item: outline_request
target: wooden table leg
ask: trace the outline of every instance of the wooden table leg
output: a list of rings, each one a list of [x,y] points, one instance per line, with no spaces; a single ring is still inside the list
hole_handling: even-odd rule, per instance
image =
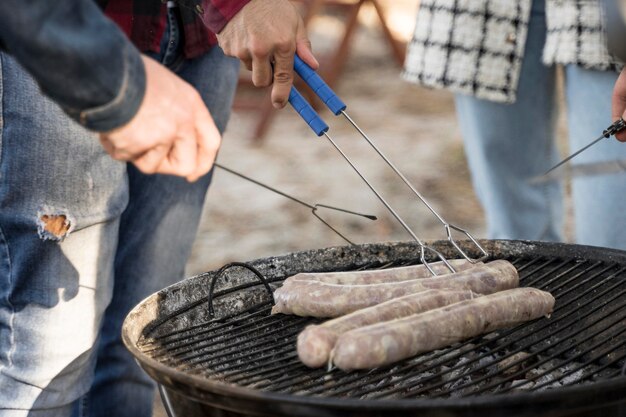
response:
[[[386,19],[384,11],[378,0],[366,0],[372,3],[380,20],[383,32],[390,45],[394,57],[399,65],[403,66],[405,58],[406,51],[406,47],[403,43],[398,41],[393,35],[390,30]]]

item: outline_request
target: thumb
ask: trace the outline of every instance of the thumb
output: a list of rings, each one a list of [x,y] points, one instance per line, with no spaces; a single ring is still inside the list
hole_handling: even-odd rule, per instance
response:
[[[319,68],[319,64],[313,54],[310,40],[308,38],[307,32],[303,22],[300,20],[297,31],[296,38],[296,54],[304,61],[313,69],[316,70]]]
[[[612,99],[612,120],[615,121],[624,115],[626,108],[626,69],[621,71],[621,73],[616,82],[613,90]],[[622,142],[626,142],[626,131],[622,131],[615,134],[616,139]]]

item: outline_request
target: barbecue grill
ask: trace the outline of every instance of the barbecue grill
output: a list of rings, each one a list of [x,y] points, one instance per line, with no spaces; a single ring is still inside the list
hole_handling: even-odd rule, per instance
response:
[[[257,260],[193,277],[148,297],[129,314],[123,328],[124,342],[146,372],[164,388],[162,394],[172,416],[429,416],[626,416],[626,252],[586,246],[520,241],[482,240],[479,244],[489,252],[491,259],[508,259],[519,269],[521,286],[530,286],[551,292],[557,300],[552,316],[479,337],[434,352],[423,354],[387,367],[368,371],[344,372],[337,369],[309,369],[299,362],[295,348],[296,335],[307,325],[320,320],[284,315],[270,315],[272,300],[270,289],[278,287],[285,278],[299,272],[343,271],[395,267],[419,263],[420,251],[415,243],[366,244],[307,251]],[[451,259],[457,251],[448,240],[428,244]],[[472,256],[481,255],[472,241],[460,241],[460,245]]]

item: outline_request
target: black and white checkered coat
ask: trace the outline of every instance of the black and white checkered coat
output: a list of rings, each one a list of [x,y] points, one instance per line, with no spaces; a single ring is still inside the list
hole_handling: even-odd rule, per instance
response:
[[[501,102],[514,102],[526,38],[532,0],[421,0],[414,36],[409,46],[403,76],[408,81],[436,88],[444,88],[489,100]],[[589,69],[616,70],[619,64],[607,53],[605,36],[602,25],[601,8],[598,0],[546,0],[547,37],[543,53],[543,60],[546,65],[559,64],[575,64]]]

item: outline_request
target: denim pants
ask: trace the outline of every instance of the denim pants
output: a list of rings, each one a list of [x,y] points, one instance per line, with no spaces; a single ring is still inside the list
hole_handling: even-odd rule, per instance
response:
[[[73,415],[147,417],[152,415],[154,385],[123,346],[120,335],[122,322],[128,311],[148,295],[181,279],[195,235],[211,173],[192,184],[178,177],[142,174],[131,165],[112,160],[103,150],[96,135],[77,125],[40,92],[37,85],[9,55],[0,54],[0,398],[0,417]],[[219,129],[223,131],[229,115],[238,74],[238,61],[224,56],[218,46],[203,56],[188,60],[180,57],[180,32],[171,20],[160,54],[153,54],[199,90]]]
[[[455,96],[457,112],[475,190],[486,212],[488,233],[489,238],[563,241],[563,186],[557,182],[534,184],[528,180],[542,174],[560,159],[555,143],[557,111],[557,84],[556,67],[545,67],[540,61],[546,33],[544,2],[534,0],[519,84],[517,101],[513,104],[500,104],[462,95]],[[575,177],[572,188],[576,241],[581,244],[626,249],[626,173],[618,173],[584,177]],[[564,90],[567,108],[570,153],[598,137],[611,122],[611,95],[618,73],[589,70],[568,64],[564,69]],[[582,164],[626,158],[626,145],[611,138],[601,142],[575,158],[573,164]]]

